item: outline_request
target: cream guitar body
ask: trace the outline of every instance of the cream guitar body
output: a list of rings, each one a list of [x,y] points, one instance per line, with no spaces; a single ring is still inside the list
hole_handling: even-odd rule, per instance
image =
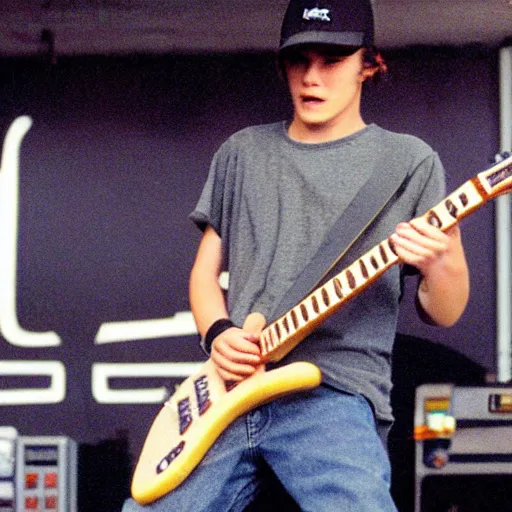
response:
[[[317,367],[309,363],[295,363],[266,372],[263,366],[253,375],[235,386],[228,386],[219,376],[212,362],[208,360],[200,369],[198,373],[185,380],[155,418],[147,437],[134,476],[131,490],[133,498],[141,504],[146,504],[159,498],[182,483],[200,461],[222,432],[239,416],[267,402],[288,394],[313,388],[321,383],[321,372]],[[256,313],[247,318],[244,327],[248,332],[259,333],[264,325],[264,318]]]
[[[219,376],[210,360],[203,365],[198,373],[185,381],[158,414],[147,436],[132,482],[132,497],[142,505],[156,500],[180,485],[194,469],[221,433],[239,416],[262,404],[284,395],[317,387],[321,381],[320,369],[309,363],[295,363],[267,372],[262,365],[257,373],[233,387],[229,387]],[[388,238],[366,253],[348,267],[314,291],[288,312],[264,328],[265,320],[258,314],[249,315],[244,328],[250,332],[259,333],[259,343],[264,362],[279,361],[331,315],[376,280],[392,266],[400,262]],[[493,198],[512,191],[512,157],[508,156],[499,163],[469,180],[425,214],[426,221],[445,231]]]

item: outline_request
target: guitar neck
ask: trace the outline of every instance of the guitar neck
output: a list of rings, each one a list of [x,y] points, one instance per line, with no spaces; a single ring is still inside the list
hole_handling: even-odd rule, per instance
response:
[[[395,253],[390,239],[388,238],[370,250],[349,266],[314,291],[288,312],[267,326],[260,334],[260,347],[265,361],[278,361],[282,358],[344,304],[359,294],[390,268],[400,261]],[[509,192],[512,185],[512,156],[486,171],[482,172],[462,185],[423,216],[429,223],[445,231],[498,195]]]

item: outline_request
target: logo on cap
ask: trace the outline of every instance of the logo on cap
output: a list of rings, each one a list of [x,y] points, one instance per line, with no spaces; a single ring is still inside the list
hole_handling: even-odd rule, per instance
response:
[[[331,10],[327,9],[314,8],[310,9],[305,8],[303,15],[303,19],[309,21],[321,21],[330,22],[331,20],[329,16]]]

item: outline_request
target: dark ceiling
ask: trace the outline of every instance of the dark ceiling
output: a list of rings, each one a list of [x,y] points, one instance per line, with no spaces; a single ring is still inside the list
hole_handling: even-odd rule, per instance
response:
[[[44,50],[51,42],[57,54],[101,54],[143,52],[216,52],[273,50],[277,44],[280,22],[288,0],[214,0],[0,0],[0,55],[30,55]],[[433,45],[457,45],[476,44],[498,48],[512,37],[512,0],[375,0],[377,45],[382,48],[395,48],[418,44]]]

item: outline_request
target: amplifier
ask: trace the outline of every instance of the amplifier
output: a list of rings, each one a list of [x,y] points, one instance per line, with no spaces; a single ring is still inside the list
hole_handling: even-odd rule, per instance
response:
[[[16,512],[77,512],[77,444],[68,437],[60,436],[19,436],[17,440],[16,461]]]
[[[415,459],[415,512],[512,512],[512,386],[460,387],[447,384],[426,384],[417,388],[416,393],[414,417]]]

